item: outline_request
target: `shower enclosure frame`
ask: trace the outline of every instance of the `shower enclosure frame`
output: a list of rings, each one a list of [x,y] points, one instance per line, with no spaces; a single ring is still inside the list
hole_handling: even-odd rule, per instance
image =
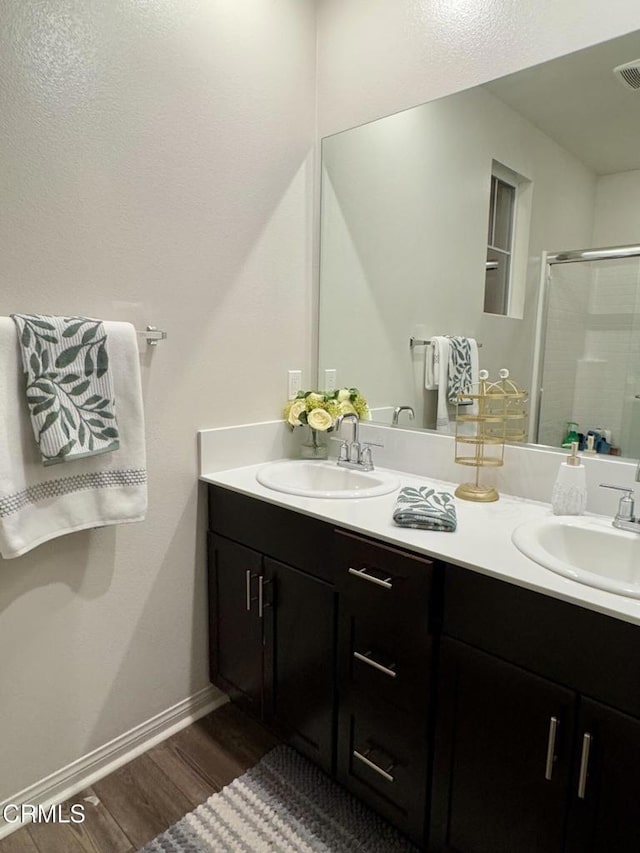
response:
[[[640,244],[631,244],[618,246],[550,252],[543,251],[541,259],[541,271],[535,340],[534,358],[532,372],[533,381],[532,386],[536,393],[531,395],[531,404],[534,411],[530,411],[529,443],[538,444],[539,430],[543,395],[542,376],[549,307],[549,288],[552,266],[560,264],[580,263],[607,260],[617,260],[636,257],[640,257]]]

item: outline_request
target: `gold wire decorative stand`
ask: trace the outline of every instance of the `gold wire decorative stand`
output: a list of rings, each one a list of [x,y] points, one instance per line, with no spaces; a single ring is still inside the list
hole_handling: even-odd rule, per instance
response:
[[[494,487],[481,485],[479,481],[481,467],[501,467],[504,463],[504,442],[523,442],[526,436],[525,428],[527,392],[521,390],[508,378],[509,371],[501,368],[498,381],[490,382],[488,372],[481,369],[479,381],[470,394],[458,394],[456,416],[455,463],[476,468],[475,481],[460,484],[455,491],[456,496],[465,500],[479,502],[492,502],[499,500],[499,494]]]

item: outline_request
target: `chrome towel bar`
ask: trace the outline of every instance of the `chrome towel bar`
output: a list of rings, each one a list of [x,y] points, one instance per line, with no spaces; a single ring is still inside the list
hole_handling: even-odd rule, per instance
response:
[[[410,335],[409,342],[410,349],[419,346],[424,346],[431,345],[432,341],[429,339],[420,339]],[[483,344],[479,342],[477,344],[478,348],[482,348]]]
[[[147,345],[152,346],[157,346],[158,341],[167,339],[167,332],[156,328],[155,326],[148,325],[145,331],[136,330],[136,333],[146,339]]]

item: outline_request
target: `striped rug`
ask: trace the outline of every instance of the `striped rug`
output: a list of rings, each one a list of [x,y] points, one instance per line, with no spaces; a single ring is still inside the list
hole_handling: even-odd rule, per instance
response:
[[[417,850],[391,826],[333,782],[321,771],[289,747],[279,745],[269,753],[253,768],[214,795],[144,847],[140,853],[260,853],[268,851],[282,853],[413,853]]]

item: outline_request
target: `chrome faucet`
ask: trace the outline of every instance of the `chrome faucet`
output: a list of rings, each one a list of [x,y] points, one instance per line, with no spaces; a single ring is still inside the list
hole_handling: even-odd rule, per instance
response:
[[[600,484],[601,487],[612,489],[624,492],[623,496],[620,499],[617,512],[613,520],[612,525],[617,528],[623,530],[640,533],[640,518],[635,516],[635,512],[634,489],[607,484]],[[635,477],[636,481],[640,481],[640,463],[639,461]]]
[[[415,414],[414,410],[411,406],[407,405],[400,406],[396,406],[393,411],[392,420],[392,425],[396,426],[399,422],[399,417],[402,411],[408,411],[408,416],[411,421],[415,419]]]
[[[337,464],[341,467],[350,468],[365,471],[370,471],[374,469],[371,453],[371,447],[372,443],[361,444],[359,438],[359,419],[357,414],[350,412],[343,415],[339,415],[336,419],[334,427],[335,431],[339,431],[344,421],[350,422],[352,426],[352,432],[351,441],[343,440],[341,444]]]

